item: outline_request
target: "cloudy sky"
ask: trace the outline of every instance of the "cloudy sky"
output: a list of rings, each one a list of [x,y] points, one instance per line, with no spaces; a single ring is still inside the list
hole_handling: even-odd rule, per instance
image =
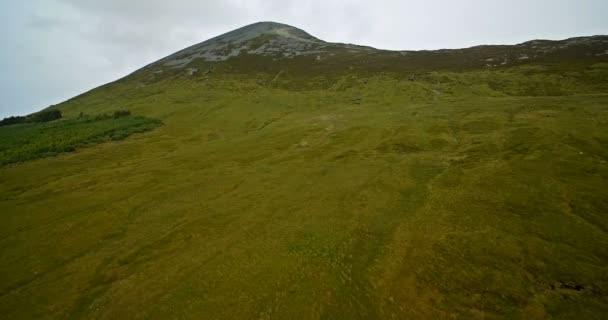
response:
[[[429,49],[466,47],[481,44],[513,44],[537,38],[558,39],[585,35],[608,34],[608,0],[331,0],[264,0],[0,0],[0,117],[29,113],[60,102],[95,87],[117,79],[145,65],[190,45],[253,22],[262,21],[277,21],[298,27],[323,40],[361,44],[384,49]]]

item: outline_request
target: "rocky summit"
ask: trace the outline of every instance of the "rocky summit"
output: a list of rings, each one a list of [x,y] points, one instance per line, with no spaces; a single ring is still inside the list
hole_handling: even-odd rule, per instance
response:
[[[325,42],[296,27],[274,22],[259,22],[232,31],[179,51],[161,60],[157,63],[166,66],[183,67],[194,60],[199,59],[206,61],[224,61],[240,55],[258,55],[269,56],[276,60],[301,56],[312,56],[319,60],[328,56],[333,56],[339,53],[396,56],[411,56],[404,60],[426,57],[431,52],[439,61],[451,55],[460,55],[463,60],[460,64],[465,63],[465,60],[473,59],[476,64],[489,67],[495,67],[524,62],[528,60],[540,60],[565,55],[578,55],[598,57],[608,55],[608,36],[597,36],[573,38],[559,41],[541,40],[535,40],[512,46],[482,46],[465,49],[426,51],[395,51],[383,50],[357,45]],[[416,64],[417,60],[411,63]]]
[[[227,33],[180,51],[162,60],[163,64],[169,66],[184,66],[193,60],[199,58],[209,61],[223,61],[242,53],[271,56],[278,58],[289,58],[304,55],[322,54],[328,48],[335,45],[320,40],[297,28],[288,25],[272,22],[258,22]]]

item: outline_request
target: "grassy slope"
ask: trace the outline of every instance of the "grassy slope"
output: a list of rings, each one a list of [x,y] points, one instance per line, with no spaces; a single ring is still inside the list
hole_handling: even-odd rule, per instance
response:
[[[553,67],[525,66],[489,71],[417,73],[417,81],[406,81],[409,73],[366,76],[356,72],[298,78],[294,72],[248,73],[218,66],[213,74],[187,79],[165,70],[166,79],[154,82],[146,71],[59,105],[68,118],[81,112],[100,113],[114,105],[124,106],[135,113],[161,119],[165,125],[154,131],[54,158],[33,161],[0,170],[0,313],[10,318],[320,318],[448,318],[452,317],[601,318],[608,314],[608,254],[607,185],[608,102],[604,64],[590,64]],[[310,90],[292,91],[304,82]]]

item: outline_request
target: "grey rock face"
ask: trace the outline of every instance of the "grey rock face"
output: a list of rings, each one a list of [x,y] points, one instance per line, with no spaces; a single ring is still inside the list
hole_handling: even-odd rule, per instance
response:
[[[272,22],[259,22],[235,30],[187,48],[163,59],[159,62],[166,66],[183,67],[193,60],[199,58],[209,61],[223,61],[243,53],[272,56],[278,59],[289,58],[304,55],[318,55],[324,53],[328,47],[339,45],[355,50],[374,50],[370,48],[351,45],[345,45],[329,43],[316,38],[302,30],[288,25]]]

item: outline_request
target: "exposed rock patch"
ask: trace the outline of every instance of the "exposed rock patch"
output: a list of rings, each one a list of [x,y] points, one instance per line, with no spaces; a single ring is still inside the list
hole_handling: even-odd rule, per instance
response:
[[[223,61],[244,53],[255,55],[263,55],[272,56],[277,59],[290,58],[305,55],[317,55],[317,60],[321,60],[321,54],[327,53],[327,49],[338,46],[354,51],[373,50],[372,48],[348,44],[329,43],[316,38],[302,30],[288,25],[271,22],[259,22],[227,33],[182,50],[159,61],[167,66],[182,67],[196,59],[201,58],[207,61]]]

